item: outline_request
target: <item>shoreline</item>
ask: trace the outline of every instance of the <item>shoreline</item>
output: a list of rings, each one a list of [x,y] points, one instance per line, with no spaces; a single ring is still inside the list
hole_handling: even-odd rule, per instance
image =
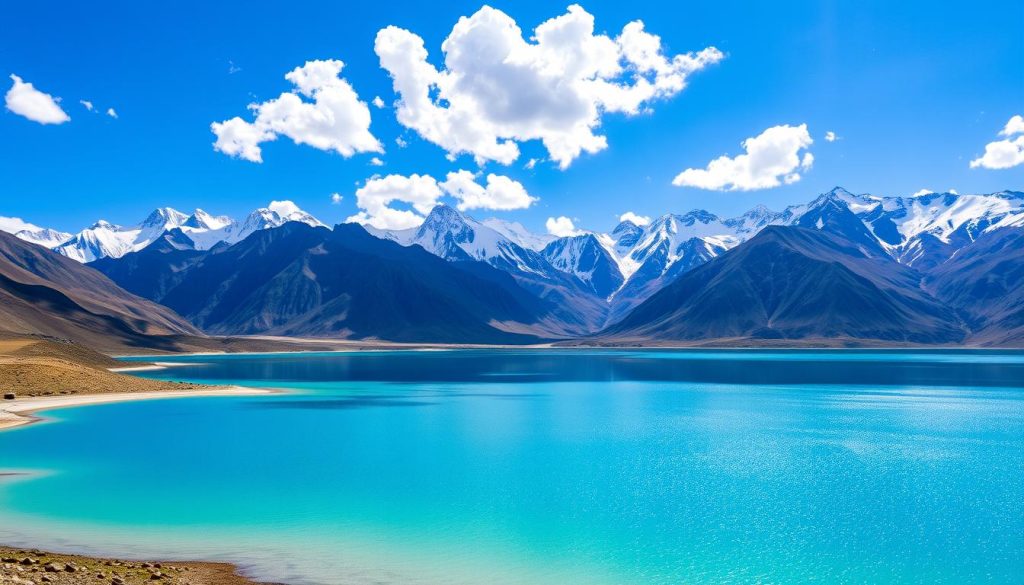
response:
[[[726,346],[662,345],[613,346],[609,345],[547,345],[483,346],[453,345],[449,346],[367,347],[338,349],[220,352],[186,352],[162,354],[164,358],[171,359],[182,357],[255,356],[357,353],[366,353],[400,351],[405,352],[434,352],[468,350],[555,350],[564,351],[589,350],[612,351],[664,350],[685,350],[706,352],[719,351],[835,352],[857,351],[861,352],[970,351],[993,352],[1013,352],[1024,351],[1024,347],[960,346],[875,346],[853,347],[819,346]],[[130,363],[144,360],[151,365],[110,368],[110,372],[123,373],[160,370],[165,368],[193,364],[179,362],[147,362],[152,354],[110,354],[112,358]]]
[[[41,581],[55,585],[75,585],[89,581],[100,583],[120,583],[124,585],[140,585],[158,582],[170,585],[256,585],[257,583],[240,572],[240,568],[232,563],[211,561],[137,560],[46,551],[30,548],[0,545],[0,583],[16,585],[35,585]]]
[[[179,390],[89,394],[18,398],[0,402],[0,432],[30,425],[47,419],[36,414],[50,410],[122,402],[162,399],[227,396],[251,396],[280,393],[277,390],[232,386],[199,390]]]
[[[161,370],[170,367],[192,365],[178,362],[168,362],[154,361],[148,363],[148,365],[106,368],[109,372],[118,373],[126,373]],[[173,354],[176,355],[192,355],[190,354]],[[131,357],[129,356],[121,356],[124,357]]]

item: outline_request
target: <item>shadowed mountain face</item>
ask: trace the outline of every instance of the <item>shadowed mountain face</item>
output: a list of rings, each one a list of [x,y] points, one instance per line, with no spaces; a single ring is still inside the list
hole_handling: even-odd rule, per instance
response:
[[[0,330],[13,333],[39,334],[69,339],[100,348],[147,347],[158,345],[152,337],[183,334],[199,334],[197,329],[171,310],[125,291],[101,273],[37,245],[28,243],[6,233],[0,232]]]
[[[146,264],[129,256],[103,266],[112,276],[126,279],[125,284],[158,294],[164,285],[170,285],[158,299],[210,333],[261,334],[441,342],[520,343],[537,341],[536,335],[543,335],[548,309],[543,302],[522,290],[509,275],[477,262],[446,261],[417,247],[406,247],[370,236],[360,225],[338,225],[333,230],[292,222],[278,228],[260,231],[234,246],[213,249],[197,259],[178,250],[157,252],[165,261],[186,264],[181,274],[166,267],[154,272],[138,272],[122,267],[123,262]],[[133,284],[127,282],[138,275],[145,281]]]
[[[321,226],[263,225],[242,243],[208,245],[194,238],[210,234],[181,227],[154,236],[144,249],[91,263],[128,290],[172,307],[211,333],[246,333],[450,342],[519,342],[533,338],[562,339],[593,335],[635,340],[850,338],[922,343],[1024,343],[1017,235],[1024,225],[1024,194],[1007,191],[985,195],[929,194],[905,198],[856,195],[839,188],[777,213],[760,206],[737,218],[723,219],[705,211],[665,215],[643,226],[623,221],[610,235],[589,233],[561,238],[534,236],[518,225],[494,220],[479,222],[444,204],[434,208],[420,227],[390,232],[345,225],[331,231]],[[145,224],[164,225],[163,214]]]
[[[800,216],[795,225],[803,228],[814,229],[842,238],[855,245],[860,252],[866,256],[875,257],[886,257],[887,253],[867,227],[864,222],[853,213],[845,202],[834,191],[821,196],[811,203],[808,209]]]
[[[614,259],[593,234],[584,234],[577,236],[559,238],[547,244],[540,253],[553,267],[562,272],[573,275],[586,285],[587,289],[600,299],[606,299],[622,286],[624,279]]]
[[[106,257],[88,264],[106,275],[132,293],[160,302],[166,294],[184,279],[189,269],[207,254],[203,251],[196,250],[193,241],[183,232],[177,228],[165,233],[147,247],[139,251],[126,254],[120,258]]]
[[[620,322],[602,332],[599,336],[620,339],[685,340],[733,338],[851,338],[926,343],[947,343],[963,341],[964,333],[954,312],[918,288],[919,274],[885,257],[877,257],[864,250],[864,244],[812,229],[793,227],[768,227],[744,244],[687,273],[647,300]]]
[[[582,280],[575,269],[565,271],[557,269],[538,251],[526,248],[499,231],[470,218],[450,206],[438,204],[419,227],[400,231],[374,231],[377,236],[408,246],[417,245],[437,256],[455,262],[480,261],[510,275],[518,285],[543,301],[551,313],[548,323],[551,330],[559,336],[577,336],[593,331],[604,324],[609,309],[605,300],[595,294],[592,282]],[[597,287],[606,287],[611,285],[599,282]]]
[[[1001,344],[1024,344],[1024,228],[1009,228],[982,234],[977,240],[963,248],[951,259],[931,271],[926,278],[926,286],[937,297],[957,309],[975,332],[974,337],[978,342]]]
[[[661,240],[656,246],[647,250],[649,255],[627,282],[614,295],[609,322],[614,322],[624,316],[656,292],[690,270],[707,262],[727,250],[723,247],[699,238],[691,238],[680,242],[672,249],[673,243],[669,240]]]

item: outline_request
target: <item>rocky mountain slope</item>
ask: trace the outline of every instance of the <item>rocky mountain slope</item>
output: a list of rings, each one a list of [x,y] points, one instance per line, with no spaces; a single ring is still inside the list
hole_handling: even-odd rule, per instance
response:
[[[775,226],[764,229],[746,243],[683,275],[647,300],[623,319],[597,336],[622,340],[787,339],[846,338],[918,343],[958,343],[967,335],[954,311],[917,287],[921,275],[884,255],[874,254],[859,242],[812,228]]]
[[[838,187],[809,201],[777,212],[760,205],[739,216],[725,219],[703,210],[621,223],[608,233],[586,232],[560,238],[529,233],[521,224],[497,219],[478,221],[447,205],[438,205],[419,227],[399,231],[367,230],[346,224],[330,230],[292,204],[279,202],[254,212],[242,223],[197,211],[189,216],[161,208],[133,229],[105,226],[73,236],[54,249],[76,257],[105,256],[90,264],[133,292],[180,310],[196,325],[214,333],[260,333],[400,339],[456,342],[460,331],[478,340],[524,336],[565,339],[605,332],[663,340],[692,339],[692,335],[777,336],[823,335],[874,336],[888,341],[952,343],[958,332],[965,343],[1010,343],[1020,338],[1017,321],[1020,310],[1019,241],[1014,235],[1024,228],[1024,194],[1010,190],[991,194],[924,193],[909,197],[858,196]],[[715,286],[699,293],[700,304],[718,310],[704,315],[697,306],[651,308],[650,302],[682,280],[711,265],[732,267],[724,273],[736,279],[769,278],[775,294],[791,294],[786,287],[806,287],[806,298],[817,298],[816,288],[893,318],[894,330],[863,316],[861,327],[835,325],[848,317],[822,304],[785,301],[791,312],[741,317],[750,307],[733,307],[732,302],[753,302],[758,293]],[[295,232],[295,225],[317,226],[309,246],[281,250],[268,232]],[[20,239],[48,238],[40,227],[0,217],[0,229],[16,231]],[[362,301],[375,295],[352,265],[376,279],[378,304],[391,304],[390,313]],[[768,274],[749,264],[754,257],[794,263],[789,269],[774,265]],[[490,299],[449,288],[451,281],[495,293]],[[352,245],[377,261],[360,265],[350,254]],[[420,307],[418,287],[440,296]],[[256,279],[241,287],[224,284],[244,274]],[[840,279],[850,290],[834,290],[835,282],[814,282],[827,276]],[[409,266],[404,275],[382,274],[390,266]],[[252,237],[268,246],[266,252],[252,253]],[[802,323],[831,323],[835,326],[804,329]],[[409,264],[413,254],[431,274]],[[416,311],[429,309],[447,313],[429,317]],[[442,325],[445,316],[452,316],[451,333]],[[695,319],[717,317],[717,323]]]
[[[960,249],[954,257],[930,271],[925,280],[926,288],[938,298],[956,309],[974,332],[972,338],[975,342],[1003,345],[1024,345],[1024,228],[1013,227],[983,233],[974,241]]]
[[[38,334],[78,341],[95,348],[154,346],[160,336],[199,335],[198,329],[170,309],[127,292],[99,272],[40,246],[26,242],[10,234],[0,232],[0,331],[19,334]]]
[[[256,232],[238,244],[216,248],[196,255],[164,245],[163,250],[142,258],[145,251],[97,266],[127,286],[150,293],[155,299],[181,313],[207,332],[222,334],[262,334],[461,343],[519,343],[535,341],[546,334],[551,311],[544,301],[521,289],[509,275],[477,262],[447,262],[417,247],[406,247],[371,236],[360,226],[353,224],[338,225],[332,230],[291,221],[280,227]],[[138,267],[162,264],[160,270],[142,270]],[[176,271],[167,264],[188,264]]]

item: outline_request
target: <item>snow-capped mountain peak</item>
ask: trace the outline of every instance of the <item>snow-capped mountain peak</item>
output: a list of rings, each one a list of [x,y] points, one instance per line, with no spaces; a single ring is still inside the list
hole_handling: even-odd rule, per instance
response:
[[[105,257],[120,257],[125,254],[143,249],[162,237],[168,231],[178,229],[193,242],[196,249],[203,250],[209,249],[221,242],[232,244],[240,241],[255,231],[277,227],[290,221],[299,221],[314,226],[322,226],[322,223],[290,201],[273,201],[266,207],[255,210],[241,224],[227,216],[214,216],[198,208],[190,216],[169,207],[158,208],[133,227],[124,227],[100,220],[73,236],[62,237],[61,233],[39,234],[33,237],[46,240],[47,245],[59,253],[82,262],[89,262]],[[27,235],[23,239],[35,241]]]
[[[6,217],[0,216],[0,230],[11,234],[15,234],[21,231],[28,230],[35,230],[44,229],[17,217]]]
[[[20,239],[49,248],[56,246],[66,241],[72,237],[72,234],[47,228],[43,228],[16,217],[4,217],[0,216],[0,230],[14,235]]]
[[[155,209],[139,226],[144,229],[149,228],[155,228],[163,230],[170,229],[181,226],[188,218],[188,216],[170,207],[164,207]]]
[[[535,234],[526,229],[521,223],[496,218],[491,218],[482,220],[482,224],[494,230],[508,238],[514,242],[525,248],[537,251],[542,250],[547,244],[556,239],[556,237],[549,234]]]
[[[542,250],[542,255],[555,269],[575,276],[601,298],[609,298],[622,286],[624,278],[613,255],[597,235],[589,233],[579,235],[559,238],[552,241]]]
[[[272,201],[268,206],[254,210],[240,226],[231,225],[223,229],[225,233],[223,240],[232,243],[243,240],[255,231],[277,227],[291,221],[297,221],[315,227],[321,227],[325,225],[308,213],[301,209],[291,201]]]
[[[758,205],[738,217],[723,220],[723,224],[733,230],[736,236],[742,239],[746,239],[759,231],[766,226],[779,222],[781,214],[770,209],[764,205]]]
[[[540,253],[524,246],[497,230],[462,213],[448,205],[441,204],[434,207],[419,227],[396,231],[374,230],[377,236],[393,240],[406,246],[415,244],[438,256],[451,260],[480,260],[510,272],[526,273],[546,278],[551,277],[553,270]]]
[[[698,223],[707,225],[708,224],[719,221],[719,217],[705,210],[697,209],[698,210],[693,210],[681,216],[678,216],[682,223],[687,226],[691,226]]]
[[[325,225],[310,214],[301,209],[293,202],[289,200],[283,200],[281,201],[271,201],[265,209],[276,215],[279,225],[291,221],[296,221],[316,227]]]
[[[230,225],[233,221],[229,216],[213,216],[198,208],[182,223],[182,227],[205,230],[218,230]]]
[[[22,230],[14,234],[17,238],[49,248],[57,246],[64,243],[72,237],[72,234],[51,229],[45,228],[41,228],[33,230]]]

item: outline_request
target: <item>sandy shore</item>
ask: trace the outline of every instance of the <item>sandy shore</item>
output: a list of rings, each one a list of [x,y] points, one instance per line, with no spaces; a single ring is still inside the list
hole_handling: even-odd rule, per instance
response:
[[[15,400],[0,399],[0,432],[44,420],[38,413],[53,409],[140,400],[200,397],[257,395],[278,392],[274,390],[237,387],[221,387],[151,380],[119,373],[163,368],[178,364],[152,362],[129,366],[84,346],[66,341],[31,338],[0,339],[0,392],[16,394]],[[231,564],[203,562],[141,562],[60,554],[0,546],[0,585],[73,585],[88,583],[120,585],[139,585],[143,583],[165,583],[179,585],[254,585],[253,581],[237,574]]]
[[[175,367],[193,365],[189,363],[175,362],[162,362],[156,361],[138,366],[131,366],[107,368],[108,371],[116,373],[124,373],[160,370],[170,367]]]
[[[129,392],[98,394],[84,394],[20,398],[13,400],[3,400],[0,404],[0,431],[33,423],[43,419],[34,414],[47,410],[70,407],[140,400],[219,396],[239,396],[269,394],[276,391],[263,389],[238,387],[227,387],[196,390],[171,390],[144,392]]]

